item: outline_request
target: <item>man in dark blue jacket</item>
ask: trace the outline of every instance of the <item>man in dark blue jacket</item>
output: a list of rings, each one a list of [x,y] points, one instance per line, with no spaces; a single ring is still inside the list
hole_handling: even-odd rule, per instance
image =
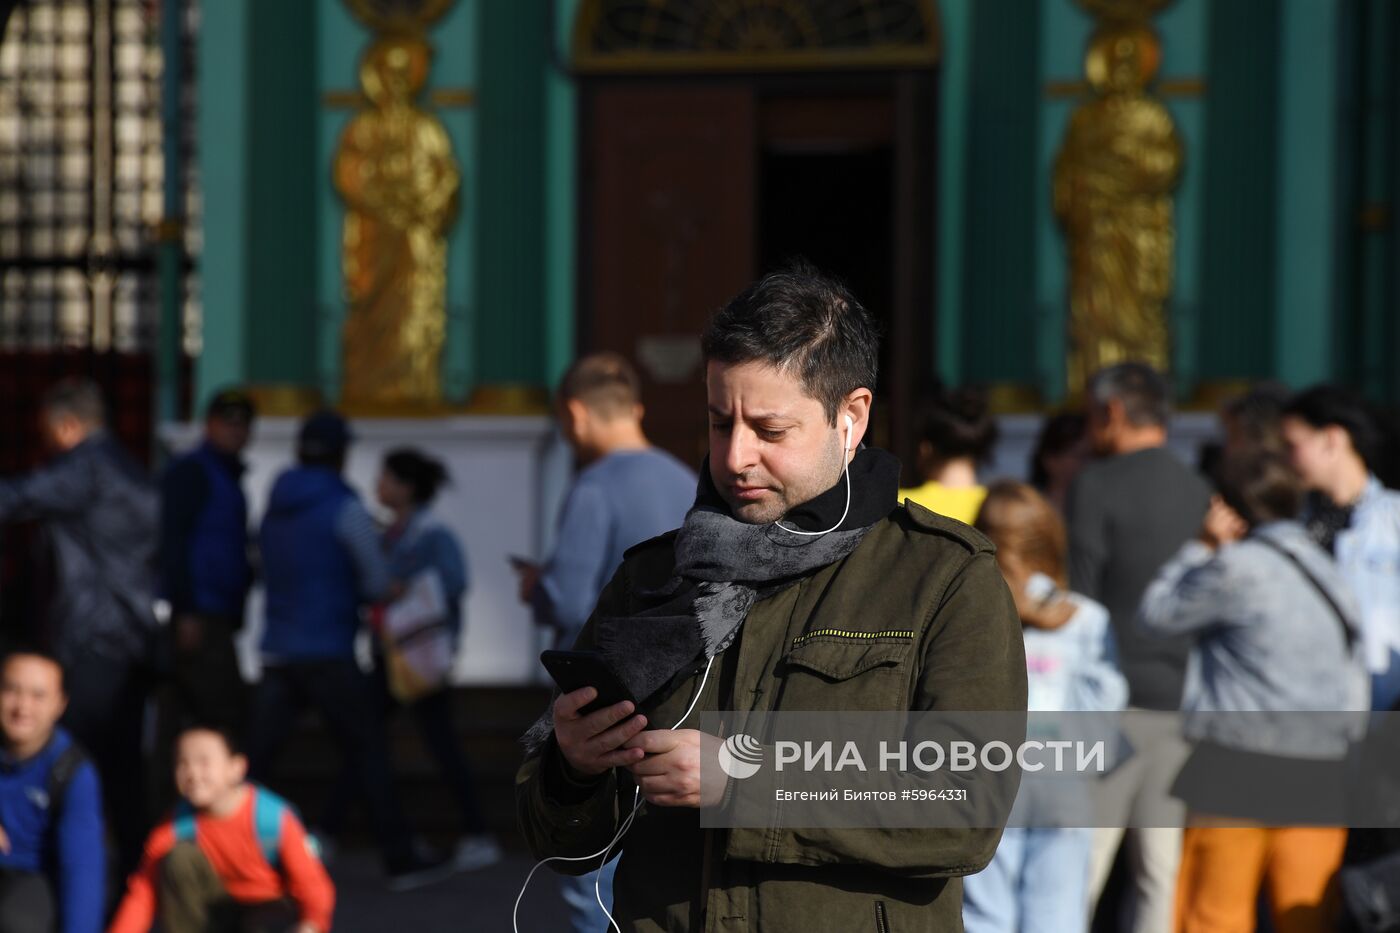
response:
[[[7,657],[0,668],[0,928],[13,933],[98,933],[102,928],[104,885],[104,850],[102,812],[98,774],[66,731],[55,726],[65,706],[62,669],[53,658],[37,653],[17,652]]]
[[[255,412],[251,398],[238,390],[217,392],[207,407],[204,439],[194,450],[173,461],[163,477],[161,491],[161,594],[170,604],[173,641],[173,676],[182,713],[193,721],[238,729],[243,723],[246,702],[234,640],[243,619],[245,601],[251,578],[248,550],[247,505],[241,482],[244,466],[241,455],[249,440]]]
[[[440,878],[452,870],[446,863],[428,863],[414,854],[408,829],[392,786],[384,726],[370,681],[355,663],[354,640],[360,625],[360,605],[388,597],[392,585],[375,524],[356,493],[340,476],[351,435],[345,420],[331,411],[312,414],[300,428],[297,465],[283,473],[274,485],[259,534],[266,602],[262,650],[263,671],[254,693],[249,760],[253,778],[266,782],[272,760],[304,706],[314,706],[339,746],[365,800],[393,887],[402,890]]]
[[[104,792],[118,850],[117,866],[123,873],[135,867],[147,832],[142,734],[150,643],[154,629],[155,553],[158,540],[158,494],[143,470],[105,429],[105,408],[99,387],[87,380],[64,380],[47,391],[40,405],[40,425],[53,457],[40,469],[21,477],[0,481],[0,522],[36,520],[52,556],[55,580],[35,635],[67,669],[68,701],[64,723],[94,760],[104,778]]]

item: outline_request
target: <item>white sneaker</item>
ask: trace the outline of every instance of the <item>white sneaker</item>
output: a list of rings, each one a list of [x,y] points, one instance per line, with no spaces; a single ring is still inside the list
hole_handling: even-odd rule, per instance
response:
[[[487,833],[468,835],[460,841],[455,850],[452,861],[458,871],[469,871],[479,869],[495,864],[503,858],[501,846],[494,835]]]

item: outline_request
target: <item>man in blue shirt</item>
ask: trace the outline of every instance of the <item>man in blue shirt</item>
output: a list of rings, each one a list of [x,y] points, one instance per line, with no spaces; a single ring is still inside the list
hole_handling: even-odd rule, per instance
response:
[[[97,773],[66,731],[56,725],[66,706],[62,670],[53,658],[38,653],[16,652],[7,657],[0,668],[0,928],[13,933],[98,933],[102,927],[105,858],[100,788]]]
[[[558,390],[557,415],[563,435],[581,467],[562,508],[555,548],[543,567],[521,567],[521,598],[534,607],[537,621],[555,629],[557,646],[571,647],[628,548],[680,526],[696,495],[697,475],[673,456],[650,445],[643,430],[639,380],[633,367],[617,353],[599,353],[579,359],[564,377]],[[575,933],[610,929],[595,899],[595,892],[610,904],[612,876],[618,862],[613,860],[599,873],[560,878]]]
[[[252,576],[248,556],[247,503],[241,484],[244,465],[240,455],[249,441],[254,415],[252,399],[236,389],[218,392],[207,406],[204,440],[192,451],[172,462],[161,480],[160,594],[170,603],[173,640],[173,676],[182,712],[192,720],[236,729],[242,725],[246,703],[234,639],[243,619],[245,601]]]

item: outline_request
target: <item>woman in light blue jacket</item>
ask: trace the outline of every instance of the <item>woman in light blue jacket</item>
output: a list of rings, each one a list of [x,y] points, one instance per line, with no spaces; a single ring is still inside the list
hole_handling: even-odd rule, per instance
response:
[[[434,759],[459,811],[461,834],[455,853],[442,867],[468,870],[492,864],[502,858],[498,840],[487,831],[471,772],[460,748],[452,711],[453,695],[447,678],[462,637],[462,605],[469,583],[466,559],[454,533],[432,517],[429,507],[448,478],[444,465],[415,449],[401,448],[386,453],[376,487],[376,498],[392,517],[380,541],[396,593],[407,600],[424,574],[434,574],[444,613],[425,623],[400,644],[407,648],[411,640],[415,652],[429,651],[437,677],[406,669],[402,655],[393,659],[386,654],[384,617],[393,605],[375,608],[374,678],[388,714],[402,708],[412,715],[426,749]],[[333,840],[343,825],[352,797],[353,784],[343,775],[323,813],[319,831],[326,841]],[[396,682],[405,696],[395,696]],[[439,637],[444,624],[449,637]]]
[[[429,507],[448,478],[444,465],[413,448],[399,448],[386,453],[377,486],[377,500],[392,513],[392,521],[384,533],[384,546],[391,576],[399,585],[411,587],[416,578],[428,571],[436,574],[444,596],[451,639],[443,645],[450,662],[461,642],[461,605],[469,583],[465,558],[453,532],[430,516]],[[402,704],[413,715],[427,749],[436,761],[458,805],[463,835],[454,854],[456,866],[463,869],[479,868],[499,860],[501,853],[497,839],[487,832],[470,772],[458,746],[452,712],[452,690],[447,682]],[[385,676],[385,658],[376,652],[376,672],[382,681]]]
[[[1115,665],[1115,649],[1106,609],[1094,601],[1066,590],[1066,532],[1057,511],[1039,492],[1024,483],[1004,481],[991,485],[975,525],[997,545],[997,560],[1012,592],[1023,623],[1028,683],[1028,707],[1031,712],[1117,712],[1127,703],[1127,684]],[[1054,933],[1086,929],[1092,830],[1076,826],[1044,826],[1046,812],[1031,813],[1036,789],[1047,790],[1051,809],[1067,790],[1039,781],[1024,785],[1015,811],[1024,825],[1008,827],[989,867],[964,880],[964,925],[968,933]]]
[[[1195,634],[1183,695],[1184,727],[1195,748],[1172,788],[1190,811],[1178,881],[1177,922],[1180,929],[1253,928],[1260,886],[1266,888],[1276,923],[1296,931],[1331,929],[1324,905],[1329,882],[1341,863],[1347,831],[1339,826],[1288,826],[1303,805],[1316,812],[1333,797],[1339,824],[1343,819],[1340,763],[1348,751],[1355,716],[1339,715],[1369,710],[1369,678],[1364,664],[1355,599],[1335,562],[1296,521],[1302,496],[1300,480],[1282,456],[1259,450],[1228,456],[1199,540],[1185,543],[1144,592],[1139,624],[1162,635]]]

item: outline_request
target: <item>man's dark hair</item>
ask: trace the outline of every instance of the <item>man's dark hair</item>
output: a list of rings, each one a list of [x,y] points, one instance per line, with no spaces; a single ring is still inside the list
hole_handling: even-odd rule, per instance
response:
[[[582,357],[571,366],[561,381],[557,394],[562,401],[580,400],[591,410],[606,418],[631,414],[641,399],[640,380],[633,366],[621,354],[610,352],[599,352]]]
[[[873,319],[841,283],[802,261],[767,275],[743,291],[712,317],[701,341],[705,359],[731,365],[758,361],[797,376],[805,392],[822,404],[829,422],[834,425],[840,404],[852,390],[864,387],[873,391],[877,380],[879,332]]]
[[[1273,521],[1295,519],[1303,505],[1303,487],[1300,479],[1285,457],[1276,452],[1263,449],[1249,449],[1225,458],[1219,472],[1219,491],[1224,501],[1252,527]]]
[[[1319,385],[1302,391],[1288,402],[1283,411],[1284,416],[1296,417],[1316,429],[1337,425],[1347,433],[1354,450],[1369,467],[1375,463],[1379,447],[1379,435],[1375,423],[1361,399],[1350,391],[1337,386]]]
[[[1089,394],[1099,404],[1105,406],[1115,400],[1121,403],[1129,423],[1137,427],[1166,426],[1170,416],[1170,387],[1166,377],[1149,365],[1139,362],[1124,362],[1101,369],[1090,378]]]
[[[1060,412],[1047,418],[1042,426],[1031,459],[1031,485],[1043,493],[1049,487],[1050,475],[1045,463],[1046,459],[1069,450],[1082,441],[1086,432],[1086,418],[1081,412]]]
[[[405,448],[390,450],[383,459],[384,469],[410,488],[413,501],[416,505],[425,506],[433,500],[441,487],[450,480],[447,471],[441,462],[414,448]]]
[[[927,403],[924,411],[920,438],[932,447],[934,455],[941,460],[947,460],[968,457],[979,463],[984,463],[990,458],[998,438],[998,426],[989,409],[986,393],[972,386],[939,393]]]
[[[1232,422],[1236,430],[1249,444],[1282,453],[1285,448],[1281,431],[1281,419],[1284,408],[1289,399],[1289,393],[1282,384],[1270,381],[1257,384],[1244,393],[1227,401],[1221,408],[1222,416]]]
[[[13,660],[23,657],[35,658],[52,664],[59,671],[60,688],[66,692],[67,672],[63,664],[54,653],[38,645],[21,644],[9,648],[0,659],[0,672]]]
[[[104,424],[106,408],[101,390],[95,382],[87,378],[71,377],[57,382],[46,390],[41,399],[41,409],[47,416],[70,415],[86,425],[96,427]]]

